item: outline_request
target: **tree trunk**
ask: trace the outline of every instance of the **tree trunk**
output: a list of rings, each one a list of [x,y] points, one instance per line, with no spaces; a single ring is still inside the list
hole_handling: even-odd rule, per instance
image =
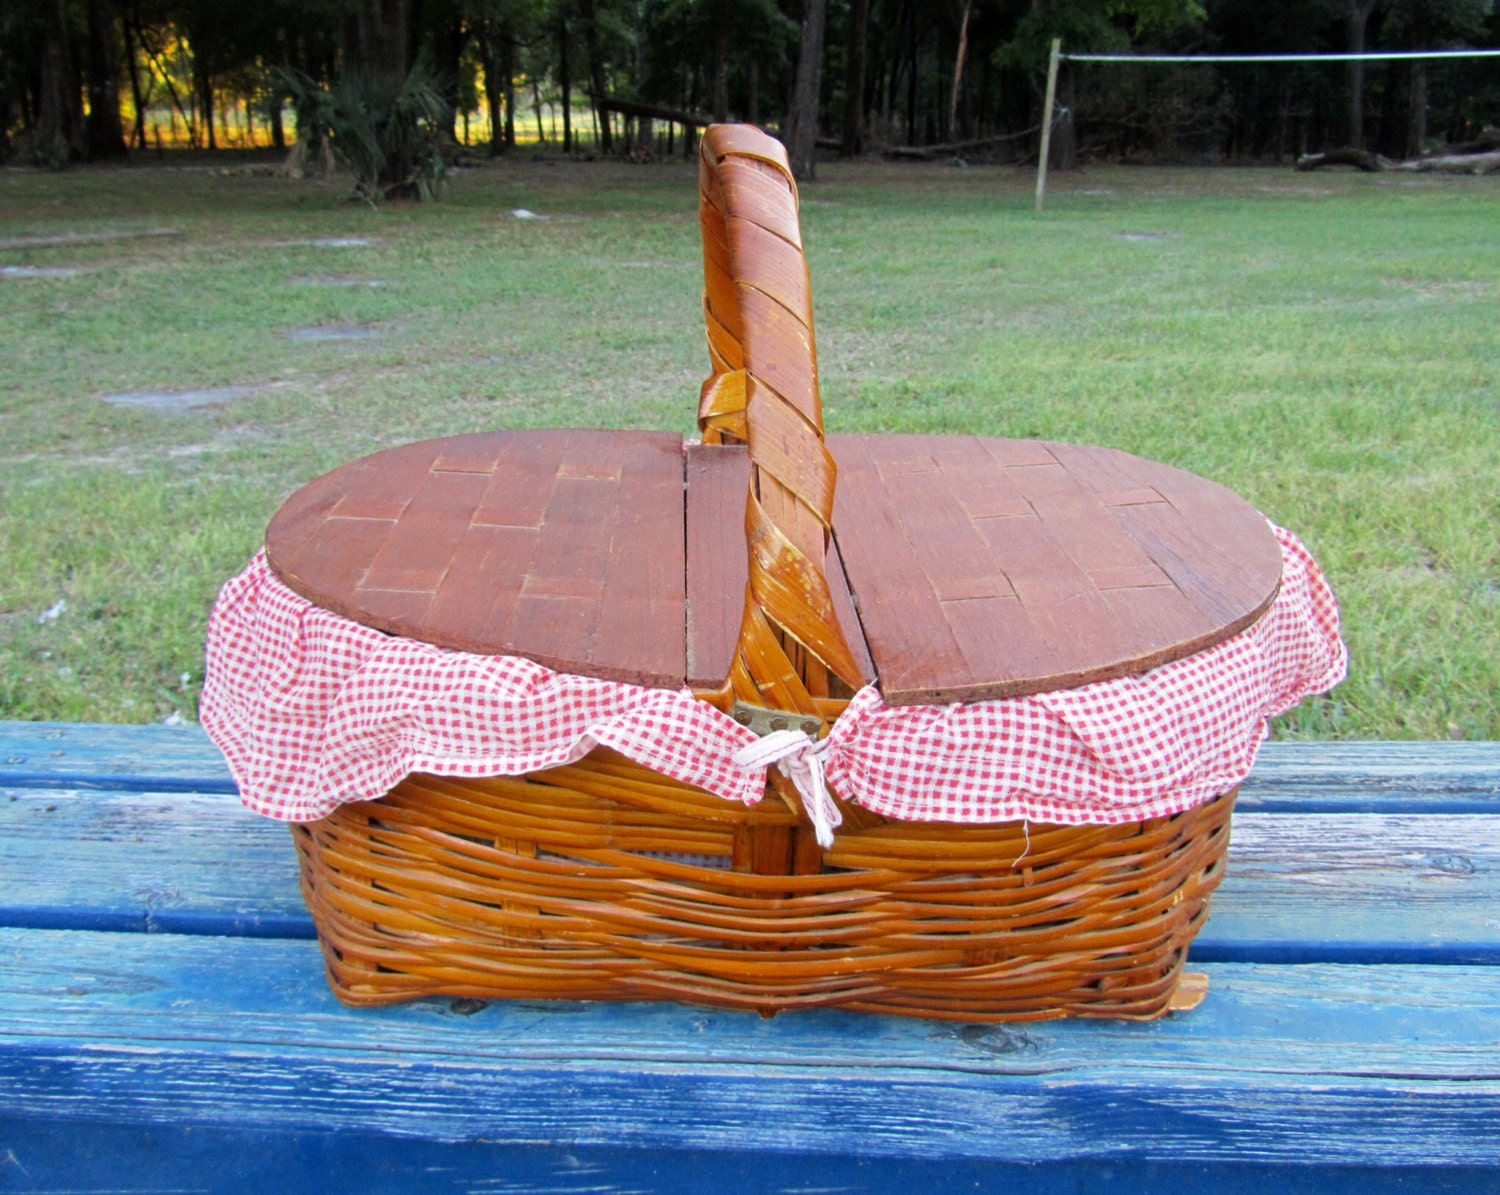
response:
[[[512,31],[507,27],[501,31],[501,44],[499,54],[502,93],[504,102],[504,146],[508,149],[513,149],[516,144],[515,119],[515,108],[514,65],[516,42]]]
[[[869,0],[851,0],[850,26],[847,56],[846,90],[841,151],[844,157],[855,157],[863,152],[868,35]]]
[[[344,49],[347,62],[367,74],[376,85],[393,96],[401,92],[407,77],[407,0],[361,0],[357,9],[345,20]],[[411,147],[405,144],[388,145],[376,185],[379,193],[390,198],[413,199],[420,197],[420,189],[412,179],[415,163]]]
[[[1348,144],[1356,148],[1363,148],[1364,137],[1363,120],[1364,97],[1363,93],[1364,63],[1358,60],[1348,62],[1347,84],[1348,88]],[[1365,53],[1367,24],[1377,0],[1346,0],[1347,40],[1348,53],[1361,54]]]
[[[592,94],[591,98],[595,108],[597,126],[599,131],[599,146],[601,154],[610,155],[613,151],[613,140],[608,113],[602,105],[607,95],[602,57],[598,38],[596,0],[581,0],[581,10],[584,26],[585,43]]]
[[[80,97],[64,9],[64,0],[50,0],[44,12],[44,40],[39,75],[39,93],[32,154],[40,162],[59,167],[83,153],[83,121]]]
[[[87,84],[89,107],[86,123],[87,156],[92,160],[124,159],[128,152],[122,128],[118,86],[119,68],[118,29],[114,14],[105,0],[88,0],[87,9],[88,44],[87,59]]]
[[[1309,171],[1328,166],[1349,165],[1366,172],[1379,172],[1389,170],[1412,172],[1435,172],[1465,174],[1488,174],[1500,171],[1500,151],[1461,153],[1450,152],[1445,154],[1399,161],[1394,161],[1362,149],[1348,147],[1323,153],[1302,155],[1294,167],[1299,171]]]
[[[459,112],[459,82],[462,58],[469,36],[468,26],[459,16],[440,23],[431,35],[429,43],[433,55],[432,59],[439,85],[447,105],[447,126],[445,133],[448,140],[457,142],[457,123]]]
[[[964,0],[960,24],[958,46],[956,54],[953,78],[948,108],[948,137],[957,141],[959,134],[957,119],[958,102],[968,45],[968,32],[973,0]]]
[[[789,108],[784,138],[794,176],[799,180],[812,180],[815,176],[815,163],[820,99],[824,36],[828,0],[805,0],[801,45],[791,104]]]
[[[906,7],[907,23],[907,46],[906,140],[908,144],[916,144],[918,139],[917,126],[918,58],[918,42],[916,30],[915,2],[909,2]]]
[[[1422,60],[1413,60],[1410,64],[1407,131],[1405,152],[1408,158],[1417,158],[1423,153],[1427,135],[1428,96],[1427,79],[1427,63]]]
[[[563,149],[565,153],[572,153],[574,148],[571,121],[571,94],[572,80],[566,12],[559,7],[557,32],[559,55],[559,85],[561,93],[561,99],[563,123]]]
[[[1305,172],[1328,166],[1348,165],[1365,172],[1379,172],[1393,166],[1389,160],[1361,148],[1351,146],[1321,153],[1300,155],[1295,165],[1295,170]]]
[[[501,153],[504,147],[503,131],[504,127],[503,90],[494,32],[487,24],[481,23],[476,30],[482,67],[485,80],[485,93],[491,129],[490,156],[495,157]]]
[[[406,0],[360,0],[358,8],[345,19],[343,48],[348,62],[385,82],[400,86],[407,74],[407,23]]]
[[[1434,172],[1478,175],[1500,173],[1500,152],[1472,154],[1444,154],[1397,163],[1392,167],[1398,170],[1416,172]]]
[[[135,41],[129,19],[122,21],[122,30],[130,80],[135,117],[133,136],[137,149],[147,149],[147,143],[145,122],[146,102],[141,90]]]
[[[206,63],[200,67],[199,60],[195,60],[194,69],[194,85],[201,122],[206,131],[206,147],[210,150],[217,151],[218,147],[214,127],[214,101],[212,80]]]
[[[728,121],[729,38],[730,32],[724,0],[720,0],[717,6],[718,18],[715,23],[713,42],[712,87],[712,112],[715,122],[722,123]]]

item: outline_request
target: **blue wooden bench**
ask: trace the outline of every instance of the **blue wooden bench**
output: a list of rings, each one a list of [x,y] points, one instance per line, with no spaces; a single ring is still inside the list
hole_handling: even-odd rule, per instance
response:
[[[1228,878],[1192,957],[1212,985],[1200,1009],[1151,1024],[1087,1022],[970,1026],[835,1013],[788,1014],[774,1019],[681,1007],[430,1001],[384,1011],[347,1011],[327,993],[286,830],[242,812],[220,758],[197,729],[0,723],[0,1190],[568,1191],[907,1192],[936,1181],[942,1190],[1173,1191],[1198,1183],[1216,1192],[1500,1191],[1500,744],[1269,744],[1240,801]]]

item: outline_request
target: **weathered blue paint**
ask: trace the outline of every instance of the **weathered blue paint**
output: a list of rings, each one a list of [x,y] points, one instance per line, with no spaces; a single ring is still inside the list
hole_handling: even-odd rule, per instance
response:
[[[1201,1009],[1151,1024],[1064,1022],[1000,1026],[959,1025],[824,1011],[761,1017],[676,1006],[437,1001],[363,1012],[339,1007],[324,982],[286,831],[239,810],[222,763],[196,730],[0,724],[0,1059],[0,1190],[799,1192],[949,1190],[1100,1191],[1359,1192],[1500,1190],[1500,746],[1493,744],[1269,744],[1236,818],[1229,876],[1193,954],[1213,983]]]
[[[1106,1159],[1035,1163],[954,1158],[937,1166],[924,1162],[866,1156],[854,1142],[847,1154],[823,1156],[756,1148],[733,1150],[641,1150],[595,1146],[564,1148],[490,1141],[436,1142],[363,1133],[316,1131],[287,1134],[228,1127],[209,1130],[163,1126],[99,1126],[79,1141],[64,1127],[40,1122],[24,1126],[32,1147],[16,1159],[0,1158],[0,1190],[68,1190],[74,1192],[276,1191],[289,1195],[465,1195],[474,1191],[519,1195],[546,1192],[589,1195],[847,1195],[920,1192],[1038,1195],[1123,1195],[1203,1191],[1221,1195],[1479,1195],[1493,1190],[1493,1173],[1483,1167],[1301,1167],[1240,1161],[1217,1164],[1167,1161],[1125,1164]]]
[[[1236,812],[1227,879],[1215,898],[1213,915],[1193,947],[1200,961],[1488,964],[1500,955],[1500,819],[1493,815],[1434,813],[1419,801],[1392,814]],[[229,796],[132,788],[10,788],[0,765],[0,873],[18,882],[0,886],[0,925],[148,932],[310,936],[313,928],[302,903],[294,854],[285,827],[247,813]]]

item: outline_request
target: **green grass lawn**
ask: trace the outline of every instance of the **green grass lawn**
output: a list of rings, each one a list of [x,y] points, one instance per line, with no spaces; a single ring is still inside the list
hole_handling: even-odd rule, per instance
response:
[[[218,586],[254,553],[272,511],[302,482],[352,457],[407,440],[497,427],[600,426],[690,429],[707,358],[702,338],[695,174],[688,166],[518,161],[457,173],[442,204],[376,209],[339,203],[339,187],[254,173],[146,165],[115,171],[0,171],[0,718],[129,721],[195,716],[205,618]],[[1047,214],[1033,214],[1033,178],[1021,170],[830,163],[804,192],[803,218],[813,272],[826,417],[831,430],[975,432],[1106,444],[1180,465],[1237,489],[1313,547],[1341,598],[1353,667],[1345,686],[1284,719],[1279,734],[1313,737],[1500,738],[1500,240],[1500,185],[1494,178],[1104,168],[1050,178]],[[114,396],[232,388],[234,397],[173,409],[105,401]],[[19,246],[18,239],[165,230],[178,233]]]

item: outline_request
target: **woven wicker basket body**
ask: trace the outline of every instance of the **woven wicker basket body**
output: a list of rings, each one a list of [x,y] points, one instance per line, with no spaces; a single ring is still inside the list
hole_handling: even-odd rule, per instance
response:
[[[748,809],[659,775],[601,749],[579,763],[517,778],[458,779],[411,775],[380,801],[347,805],[322,821],[294,828],[307,903],[315,918],[334,990],[344,1002],[365,1006],[438,995],[480,998],[671,999],[761,1012],[823,1005],[966,1021],[1076,1016],[1154,1018],[1172,1007],[1187,951],[1222,876],[1233,793],[1175,816],[1116,826],[961,825],[888,821],[848,805],[833,848],[820,849],[794,789],[775,772],[765,801]],[[833,467],[823,443],[808,278],[800,244],[795,191],[778,144],[752,130],[716,126],[703,138],[702,179],[708,334],[714,367],[699,410],[706,443],[747,442],[753,469],[746,516],[751,574],[737,656],[724,691],[699,695],[727,711],[737,700],[828,722],[862,681],[823,576],[832,513]]]

